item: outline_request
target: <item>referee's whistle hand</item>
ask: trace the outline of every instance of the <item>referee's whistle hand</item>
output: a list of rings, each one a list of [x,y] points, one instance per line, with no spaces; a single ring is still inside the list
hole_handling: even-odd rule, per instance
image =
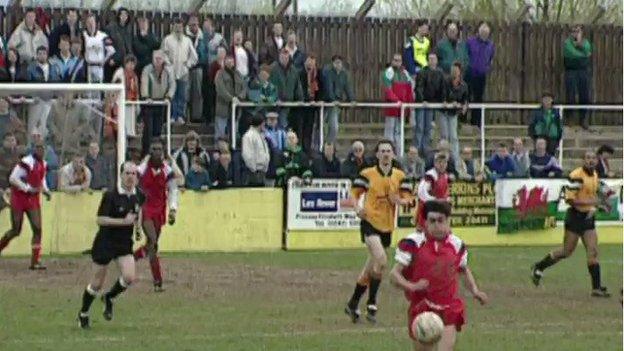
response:
[[[137,218],[137,215],[134,213],[128,213],[124,219],[124,224],[127,225],[133,225]]]

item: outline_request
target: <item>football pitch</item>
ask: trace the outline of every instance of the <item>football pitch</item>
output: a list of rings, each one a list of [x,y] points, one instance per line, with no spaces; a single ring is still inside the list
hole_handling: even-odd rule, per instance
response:
[[[0,258],[0,351],[29,350],[81,351],[86,350],[337,350],[412,350],[406,327],[406,302],[402,293],[385,281],[380,290],[378,324],[373,326],[366,323],[352,324],[342,310],[353,289],[354,280],[365,258],[365,250],[355,250],[234,254],[217,253],[187,254],[164,254],[165,293],[152,293],[148,262],[140,261],[138,268],[138,282],[116,301],[114,320],[109,323],[102,318],[102,303],[96,299],[91,310],[92,329],[81,331],[75,321],[83,289],[91,275],[90,261],[87,256],[47,257],[48,270],[44,272],[27,271],[28,258]],[[600,249],[604,284],[615,294],[610,300],[589,297],[589,281],[583,249],[581,245],[572,257],[547,271],[543,286],[535,288],[529,280],[529,265],[546,254],[548,247],[470,248],[469,261],[482,290],[489,294],[490,304],[484,307],[467,298],[467,324],[459,336],[456,350],[622,350],[622,307],[619,301],[619,292],[622,285],[622,246],[604,244]],[[118,274],[113,267],[106,288]]]

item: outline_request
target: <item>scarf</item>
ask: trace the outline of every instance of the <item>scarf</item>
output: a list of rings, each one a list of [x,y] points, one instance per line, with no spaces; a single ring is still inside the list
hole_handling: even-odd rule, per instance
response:
[[[308,88],[308,92],[311,100],[314,100],[315,97],[317,92],[319,91],[319,86],[317,78],[316,80],[317,74],[317,68],[315,67],[310,68],[312,69],[307,70]]]

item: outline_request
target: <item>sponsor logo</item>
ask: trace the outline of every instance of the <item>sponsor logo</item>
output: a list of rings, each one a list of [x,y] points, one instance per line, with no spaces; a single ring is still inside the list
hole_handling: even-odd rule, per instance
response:
[[[338,193],[335,191],[302,191],[301,196],[301,212],[336,212],[338,209]]]

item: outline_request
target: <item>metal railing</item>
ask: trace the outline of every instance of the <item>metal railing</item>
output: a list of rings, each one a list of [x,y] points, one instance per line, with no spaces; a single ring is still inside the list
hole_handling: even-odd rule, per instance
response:
[[[452,108],[452,104],[442,103],[398,103],[376,102],[355,102],[347,103],[317,102],[282,102],[273,104],[269,104],[249,102],[233,101],[231,114],[232,140],[232,147],[236,150],[236,125],[237,107],[315,107],[319,109],[319,151],[322,147],[324,134],[324,107],[362,108],[360,107],[385,108],[400,108],[400,139],[401,143],[399,156],[403,156],[404,152],[405,136],[405,124],[406,110],[423,108],[430,109],[440,109],[440,110]],[[541,104],[537,103],[524,104],[516,103],[471,103],[467,108],[471,110],[480,109],[481,124],[480,133],[481,163],[481,169],[483,169],[485,162],[485,131],[486,121],[485,114],[486,110],[534,110],[540,108]],[[553,108],[558,109],[561,117],[562,125],[564,120],[564,110],[571,110],[606,111],[624,111],[624,105],[553,105]],[[563,158],[563,137],[560,141],[558,158],[561,165]]]
[[[126,100],[125,103],[127,105],[152,106],[166,106],[166,116],[165,120],[166,124],[166,137],[167,155],[171,155],[172,146],[171,145],[171,102],[166,99],[162,100],[138,100],[132,101]],[[142,132],[145,133],[145,130]]]

